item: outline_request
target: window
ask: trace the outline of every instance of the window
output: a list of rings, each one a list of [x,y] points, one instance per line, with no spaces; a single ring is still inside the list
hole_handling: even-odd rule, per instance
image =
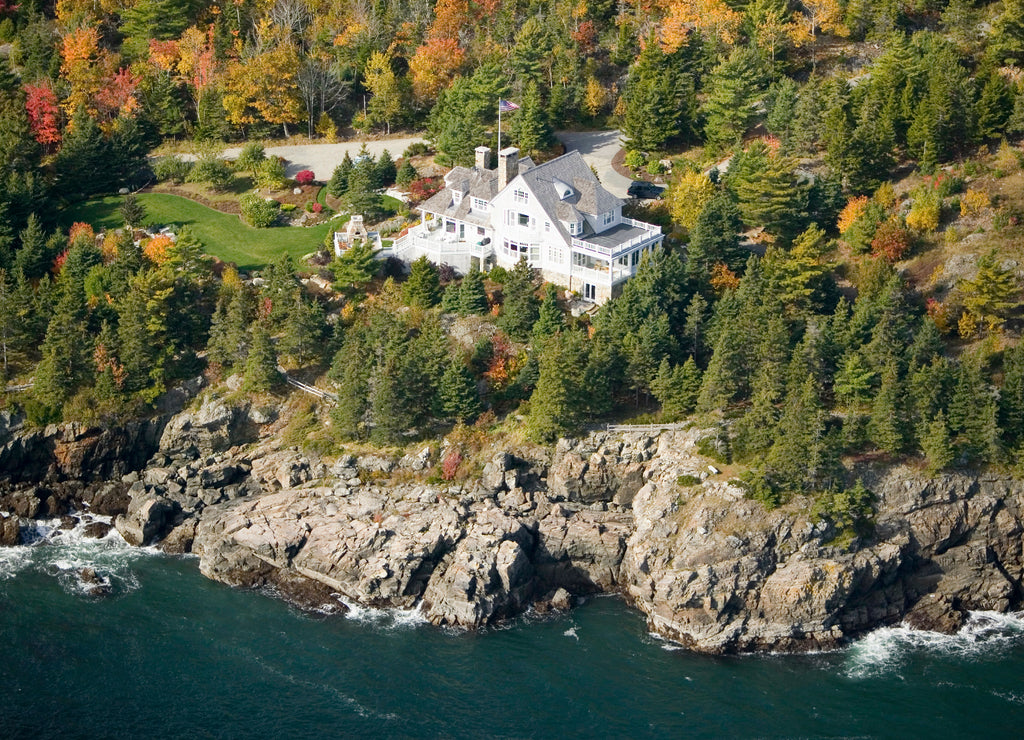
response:
[[[528,192],[517,188],[514,192],[514,199],[516,203],[524,204],[528,203]]]
[[[641,255],[641,251],[637,250],[632,253],[631,262],[633,268],[639,264]]]
[[[472,210],[478,211],[485,212],[489,209],[489,204],[486,200],[474,197],[472,200]]]
[[[540,262],[540,255],[541,253],[539,245],[529,245],[528,261],[532,264],[536,264]]]
[[[564,260],[563,251],[561,247],[549,246],[548,251],[548,263],[561,264]]]
[[[457,189],[452,191],[453,204],[458,206],[461,202],[463,193]]]
[[[612,223],[614,219],[614,212],[608,212],[602,215],[602,225],[608,225]]]
[[[518,226],[529,226],[530,218],[528,214],[518,213]]]
[[[447,233],[455,233],[456,227],[456,222],[450,220],[446,220],[445,229]]]
[[[551,228],[551,224],[549,221],[545,221],[545,225],[544,228],[545,232],[550,232]]]
[[[477,235],[481,236],[485,235],[485,229],[482,227],[477,227]]]
[[[596,300],[596,286],[590,283],[584,283],[584,298],[591,301]]]

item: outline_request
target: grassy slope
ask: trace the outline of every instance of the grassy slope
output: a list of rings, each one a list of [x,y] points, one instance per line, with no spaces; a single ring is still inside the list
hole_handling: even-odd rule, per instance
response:
[[[179,196],[157,193],[139,194],[139,201],[145,207],[148,223],[187,225],[204,245],[207,253],[227,262],[233,262],[242,270],[252,270],[273,262],[285,251],[296,259],[315,250],[322,243],[329,228],[327,224],[309,228],[291,227],[278,227],[266,229],[255,229],[242,222],[237,216],[225,214]],[[88,222],[97,230],[122,226],[118,208],[122,200],[121,196],[111,196],[74,205],[62,214],[62,221],[65,227],[76,221]]]

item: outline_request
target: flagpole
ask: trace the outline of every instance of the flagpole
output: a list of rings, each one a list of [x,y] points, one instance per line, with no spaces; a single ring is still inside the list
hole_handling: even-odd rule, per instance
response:
[[[501,147],[501,116],[502,110],[501,101],[499,98],[498,109],[498,124],[497,147],[498,152],[500,155]]]

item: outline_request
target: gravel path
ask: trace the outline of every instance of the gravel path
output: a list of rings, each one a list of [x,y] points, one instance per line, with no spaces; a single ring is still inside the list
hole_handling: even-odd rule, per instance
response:
[[[622,198],[627,198],[627,190],[632,180],[616,172],[612,166],[612,160],[621,148],[621,133],[615,129],[610,131],[580,132],[556,132],[556,136],[565,146],[567,151],[579,150],[585,162],[596,170],[601,183],[611,193]]]
[[[292,177],[301,170],[312,170],[317,180],[324,181],[329,180],[335,168],[343,159],[346,152],[354,159],[363,145],[363,141],[350,141],[339,143],[328,143],[297,145],[272,146],[265,149],[268,155],[280,156],[287,160],[286,175]],[[366,142],[367,151],[376,158],[386,149],[394,159],[398,158],[410,144],[424,141],[423,137],[403,137],[384,140],[372,140]],[[228,159],[235,159],[239,154],[242,147],[232,147],[224,150],[221,156]],[[183,159],[195,159],[194,155],[181,155]]]

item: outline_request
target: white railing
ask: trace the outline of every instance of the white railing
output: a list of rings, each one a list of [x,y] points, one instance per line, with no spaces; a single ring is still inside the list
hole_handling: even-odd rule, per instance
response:
[[[572,247],[588,253],[596,254],[605,257],[612,257],[622,252],[647,242],[653,241],[660,237],[662,233],[660,227],[653,227],[649,224],[631,219],[623,219],[633,226],[646,229],[644,233],[636,236],[625,242],[617,244],[613,247],[607,247],[575,237],[571,240]]]

